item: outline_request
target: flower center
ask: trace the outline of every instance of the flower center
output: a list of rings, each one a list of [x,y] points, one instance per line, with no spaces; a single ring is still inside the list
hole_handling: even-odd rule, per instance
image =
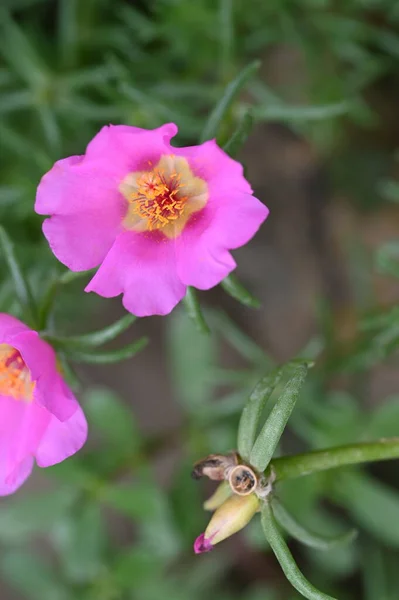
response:
[[[194,176],[187,162],[184,158],[171,155],[163,155],[156,166],[150,170],[131,173],[121,183],[119,189],[128,202],[128,209],[123,223],[125,228],[137,231],[147,231],[162,230],[166,237],[173,238],[180,234],[191,215],[204,207],[208,199],[207,186],[204,180]]]
[[[137,192],[133,193],[129,200],[133,205],[133,211],[142,218],[148,220],[148,230],[160,229],[172,221],[178,219],[181,215],[188,198],[184,193],[185,184],[181,182],[181,173],[175,172],[166,180],[165,172],[160,170],[156,170],[146,173],[144,173],[137,178]]]
[[[7,344],[0,344],[0,395],[9,396],[17,400],[23,400],[29,402],[33,400],[33,392],[36,382],[32,382],[30,372],[18,350]]]

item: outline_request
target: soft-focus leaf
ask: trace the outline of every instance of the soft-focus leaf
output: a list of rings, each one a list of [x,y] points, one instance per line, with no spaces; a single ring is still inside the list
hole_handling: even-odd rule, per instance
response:
[[[203,335],[199,333],[193,323],[183,311],[176,311],[169,320],[168,339],[168,355],[173,380],[179,401],[190,410],[198,411],[208,404],[212,395],[213,385],[209,377],[209,371],[215,363],[216,355],[216,348],[213,336]]]
[[[240,282],[234,274],[231,274],[221,281],[221,285],[226,292],[231,296],[240,302],[244,305],[254,308],[259,308],[260,302],[249,292],[245,288]]]
[[[376,264],[377,268],[381,273],[398,278],[399,276],[399,241],[390,241],[381,246],[378,250],[376,254]]]
[[[338,546],[341,546],[352,542],[357,537],[357,531],[353,529],[337,536],[327,538],[319,534],[312,532],[298,522],[284,507],[277,499],[273,499],[272,506],[273,513],[280,526],[292,537],[302,543],[313,548],[326,551]]]
[[[14,497],[1,504],[0,511],[0,540],[4,543],[10,544],[25,541],[33,535],[52,528],[69,510],[76,498],[76,492],[74,489],[63,488],[39,494],[31,494],[27,497]]]
[[[252,130],[254,122],[254,119],[251,111],[249,110],[244,113],[235,130],[231,136],[223,146],[224,151],[232,157],[234,158],[240,150],[245,143]]]
[[[372,535],[389,545],[399,548],[399,495],[392,489],[363,473],[354,471],[339,474],[333,481],[333,490],[335,499],[345,506],[354,519],[358,523]]]
[[[188,315],[192,319],[196,326],[198,331],[205,334],[211,333],[207,324],[203,315],[201,307],[195,289],[188,286],[186,294],[183,301]]]
[[[120,398],[112,391],[105,388],[91,388],[85,395],[84,402],[84,406],[89,425],[93,432],[100,432],[105,441],[126,455],[131,454],[131,455],[139,449],[141,441],[141,434],[134,420],[134,415],[131,408],[124,405]]]
[[[53,531],[52,538],[57,549],[63,571],[68,580],[81,583],[90,581],[100,574],[104,564],[105,536],[105,529],[99,505],[89,503],[82,505],[78,505],[70,515],[57,523]]]
[[[89,348],[94,348],[104,344],[114,339],[129,328],[137,318],[131,314],[126,314],[119,320],[103,329],[91,333],[68,337],[63,338],[59,337],[47,336],[54,346],[64,347]]]
[[[367,438],[371,440],[382,437],[393,437],[397,435],[399,431],[399,396],[396,395],[384,400],[383,404],[377,406],[369,417],[366,432]]]
[[[245,67],[238,75],[226,88],[223,96],[210,114],[201,135],[200,141],[204,142],[213,138],[217,137],[220,126],[227,114],[235,97],[259,68],[261,63],[257,59]]]
[[[73,362],[93,364],[109,364],[125,360],[130,359],[147,346],[149,340],[145,336],[136,341],[119,349],[107,351],[99,351],[85,352],[79,349],[71,348],[64,346],[63,348],[66,355],[70,357]]]
[[[0,224],[0,245],[3,257],[8,267],[14,286],[16,295],[23,309],[27,311],[32,321],[32,325],[35,326],[37,318],[37,310],[36,303],[34,298],[28,281],[22,271],[14,251],[14,247],[4,228]]]
[[[54,572],[54,567],[47,564],[35,553],[22,550],[18,551],[14,550],[2,556],[0,563],[0,567],[3,579],[26,598],[34,600],[72,600],[72,597],[67,590],[64,583],[60,581],[60,577]]]

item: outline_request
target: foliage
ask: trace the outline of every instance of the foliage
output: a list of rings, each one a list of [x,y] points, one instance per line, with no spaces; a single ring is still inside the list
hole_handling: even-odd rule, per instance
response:
[[[384,149],[382,167],[378,168],[379,149],[373,147],[371,171],[363,168],[367,149],[356,147],[356,136],[380,131],[383,126],[368,97],[383,82],[397,83],[399,57],[398,8],[394,0],[305,0],[299,4],[290,0],[159,0],[131,3],[120,0],[2,0],[0,23],[0,134],[2,149],[0,200],[0,311],[14,313],[42,331],[58,351],[63,372],[75,386],[80,385],[71,366],[74,362],[109,363],[132,358],[146,343],[135,320],[125,316],[101,330],[82,334],[69,330],[72,317],[79,333],[97,300],[81,298],[82,278],[61,271],[42,239],[39,220],[32,210],[36,186],[43,173],[61,156],[82,153],[89,139],[105,122],[124,123],[153,128],[170,119],[180,125],[179,145],[215,136],[231,155],[239,151],[254,124],[280,121],[312,143],[319,154],[330,158],[336,184],[353,192],[363,209],[398,202],[398,185],[394,178],[395,154]],[[3,579],[24,598],[47,600],[199,599],[293,600],[298,597],[277,577],[257,578],[242,558],[228,552],[230,541],[205,557],[193,557],[192,542],[204,526],[199,487],[188,476],[191,464],[206,453],[225,452],[238,446],[242,455],[262,470],[285,451],[312,450],[399,435],[399,405],[397,396],[384,397],[376,408],[365,407],[361,382],[375,365],[395,363],[399,339],[398,306],[381,307],[374,301],[357,306],[358,328],[353,342],[336,341],[328,305],[319,322],[319,337],[308,343],[291,363],[281,367],[220,309],[201,308],[200,299],[191,289],[184,305],[166,319],[165,353],[174,394],[183,418],[177,432],[142,433],[131,406],[109,389],[87,384],[81,393],[93,440],[82,454],[39,475],[42,489],[0,501],[0,569]],[[351,467],[280,481],[275,507],[268,508],[290,536],[314,547],[298,550],[301,566],[312,584],[340,599],[394,600],[399,584],[396,566],[399,552],[399,482],[395,466],[382,470]],[[271,545],[291,580],[313,593],[292,564],[277,525],[269,519],[266,524],[267,544],[257,518],[237,542],[266,564]],[[288,78],[272,88],[257,61],[271,56],[276,48],[294,49],[301,62],[300,90]],[[388,278],[398,278],[398,240],[386,240],[366,267]],[[255,307],[258,301],[233,277],[223,283],[223,290],[244,305]],[[166,479],[159,476],[158,460],[176,444],[180,450]],[[351,175],[334,173],[334,164],[348,153]],[[240,368],[227,368],[222,361],[227,347]],[[123,334],[127,340],[108,350],[97,349]],[[335,390],[333,383],[342,375],[348,379],[344,390]],[[241,412],[249,394],[255,414],[245,409],[239,426]],[[298,397],[307,363],[315,362]],[[362,196],[364,178],[372,200]],[[359,537],[353,541],[352,525],[359,529]],[[291,390],[288,382],[300,378]]]

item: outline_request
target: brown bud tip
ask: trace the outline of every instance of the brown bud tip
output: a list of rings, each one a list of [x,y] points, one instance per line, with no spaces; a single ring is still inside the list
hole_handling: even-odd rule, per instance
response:
[[[195,479],[199,479],[203,476],[208,476],[211,480],[220,481],[225,479],[226,470],[233,468],[237,463],[237,454],[230,454],[228,455],[211,455],[195,463],[192,473],[192,477]]]

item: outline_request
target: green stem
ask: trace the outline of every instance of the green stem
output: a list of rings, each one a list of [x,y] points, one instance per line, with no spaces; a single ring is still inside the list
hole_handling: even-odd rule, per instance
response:
[[[277,480],[295,478],[310,474],[314,472],[336,468],[342,466],[384,460],[399,459],[399,437],[383,438],[372,442],[353,444],[314,451],[307,453],[274,459],[269,468],[273,469]]]

